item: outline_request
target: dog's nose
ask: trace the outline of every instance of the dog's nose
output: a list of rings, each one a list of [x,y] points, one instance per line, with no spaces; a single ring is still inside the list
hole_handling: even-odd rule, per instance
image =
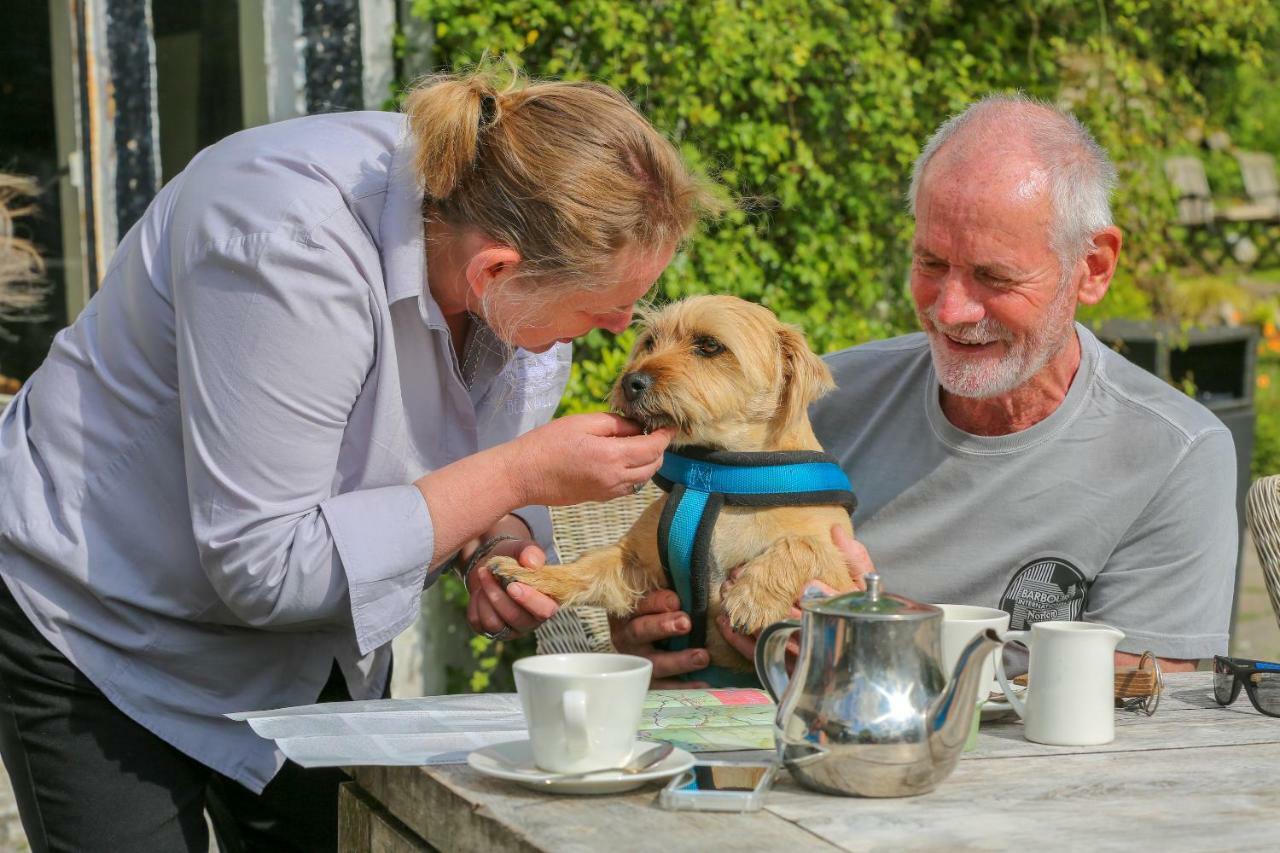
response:
[[[653,384],[653,378],[651,374],[639,371],[626,374],[622,377],[621,384],[626,401],[633,402],[651,388]]]

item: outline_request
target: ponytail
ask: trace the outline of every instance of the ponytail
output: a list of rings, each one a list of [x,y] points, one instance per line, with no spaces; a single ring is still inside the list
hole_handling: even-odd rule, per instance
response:
[[[651,251],[674,246],[691,234],[701,216],[724,206],[706,182],[692,172],[676,150],[616,89],[596,83],[530,82],[509,63],[488,62],[469,74],[431,76],[416,84],[402,103],[417,150],[415,164],[424,192],[424,211],[454,226],[473,228],[520,252],[522,272],[532,275],[551,274],[562,282],[606,287],[610,282],[601,278],[616,253],[627,246]]]
[[[429,198],[439,200],[448,198],[475,163],[486,103],[497,104],[497,94],[487,79],[476,76],[469,79],[437,77],[414,89],[405,100],[403,107],[408,116],[410,130],[417,142],[415,166]]]

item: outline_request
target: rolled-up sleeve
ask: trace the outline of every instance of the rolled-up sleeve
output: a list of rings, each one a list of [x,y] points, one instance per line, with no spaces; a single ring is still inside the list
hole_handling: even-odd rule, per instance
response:
[[[174,289],[181,411],[188,492],[195,538],[205,575],[235,617],[252,626],[273,630],[309,630],[324,624],[352,625],[362,654],[390,640],[414,620],[433,547],[432,525],[425,501],[413,485],[394,485],[334,495],[339,451],[347,437],[348,419],[373,364],[379,331],[369,285],[355,263],[340,252],[277,234],[240,237],[210,248],[191,262]]]

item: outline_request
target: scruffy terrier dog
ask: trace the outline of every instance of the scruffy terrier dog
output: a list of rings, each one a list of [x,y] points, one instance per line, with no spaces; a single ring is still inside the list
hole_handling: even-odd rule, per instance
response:
[[[623,415],[649,427],[675,426],[672,451],[690,447],[728,451],[822,451],[806,415],[809,404],[835,387],[829,368],[809,350],[802,332],[780,322],[770,310],[731,296],[698,296],[675,303],[646,317],[625,371],[613,389],[610,404]],[[736,630],[753,633],[786,616],[808,580],[816,578],[841,591],[854,588],[845,563],[830,537],[833,524],[852,530],[848,512],[837,504],[769,507],[724,506],[716,523],[710,549],[706,644],[713,664],[743,670],[751,665],[725,642],[714,623],[723,610]],[[595,605],[619,616],[631,613],[642,594],[669,585],[659,553],[659,524],[668,494],[653,501],[619,543],[592,551],[571,563],[528,570],[509,558],[496,558],[488,564],[499,576],[531,585],[563,605]],[[727,570],[744,565],[743,574],[722,599],[719,590]]]

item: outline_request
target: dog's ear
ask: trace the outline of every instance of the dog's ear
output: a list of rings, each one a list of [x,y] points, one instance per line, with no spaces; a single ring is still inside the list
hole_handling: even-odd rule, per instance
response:
[[[796,326],[780,325],[779,334],[783,370],[782,385],[776,422],[779,428],[785,428],[804,416],[810,404],[836,388],[833,376],[825,363],[810,350],[804,335]]]

